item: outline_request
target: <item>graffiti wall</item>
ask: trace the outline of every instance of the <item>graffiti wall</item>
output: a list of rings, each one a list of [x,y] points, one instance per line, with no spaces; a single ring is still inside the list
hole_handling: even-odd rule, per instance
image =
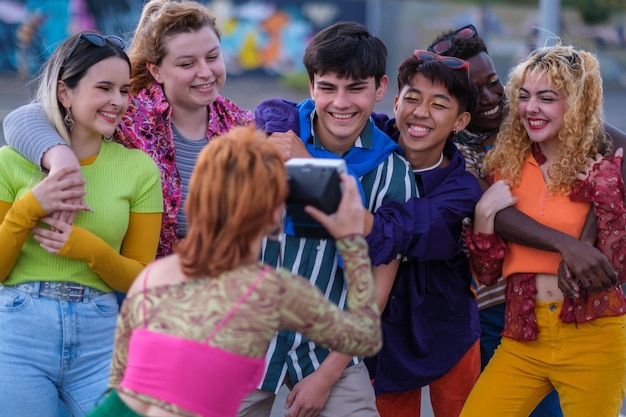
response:
[[[222,30],[222,50],[230,73],[244,73],[252,71],[262,71],[269,74],[282,74],[303,70],[301,59],[308,40],[320,29],[338,20],[365,21],[365,7],[363,1],[276,1],[272,2],[258,1],[222,1],[209,2],[209,6],[217,16]]]
[[[260,72],[272,75],[281,75],[302,70],[301,57],[308,41],[319,29],[339,20],[350,20],[364,23],[366,16],[366,0],[329,1],[319,0],[276,0],[272,1],[256,0],[215,0],[202,2],[215,14],[222,33],[222,51],[230,74],[243,74]],[[31,76],[36,73],[58,43],[68,36],[82,30],[95,30],[108,34],[116,34],[129,41],[141,11],[144,0],[0,0],[0,72],[20,72],[24,75]]]

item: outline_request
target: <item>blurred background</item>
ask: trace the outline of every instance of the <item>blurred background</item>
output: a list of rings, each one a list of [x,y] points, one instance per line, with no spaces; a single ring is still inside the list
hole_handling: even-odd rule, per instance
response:
[[[385,99],[376,106],[376,111],[391,112],[396,88],[397,65],[416,48],[426,48],[439,33],[473,23],[486,41],[500,77],[506,82],[509,69],[535,47],[552,43],[556,35],[566,43],[595,52],[600,60],[605,89],[605,110],[607,121],[626,131],[626,120],[622,110],[626,102],[626,0],[216,0],[210,1],[198,0],[215,14],[222,33],[222,50],[229,77],[221,93],[244,108],[252,109],[265,98],[280,97],[298,100],[308,97],[308,80],[301,61],[304,50],[310,38],[322,28],[342,19],[362,22],[386,43],[389,51],[387,70],[391,83]],[[58,43],[71,34],[83,30],[96,30],[106,34],[117,34],[129,43],[145,0],[0,0],[0,122],[9,111],[32,98],[33,79]],[[4,140],[0,130],[0,146]]]
[[[396,85],[397,65],[416,48],[426,48],[439,33],[473,23],[486,42],[501,79],[506,82],[509,69],[535,47],[552,43],[557,36],[565,43],[595,52],[600,60],[605,89],[605,111],[607,122],[626,131],[626,118],[622,109],[626,103],[626,0],[215,0],[211,1],[199,0],[215,14],[222,34],[222,49],[229,78],[221,93],[242,107],[252,110],[265,98],[276,97],[300,100],[308,97],[308,80],[302,64],[302,56],[309,39],[322,28],[341,20],[351,20],[363,23],[386,43],[389,53],[387,72],[391,80],[388,94],[376,107],[376,111],[392,113]],[[32,99],[33,79],[58,43],[73,33],[83,30],[96,30],[106,34],[117,34],[129,43],[145,0],[0,0],[0,121],[14,108]],[[0,146],[4,143],[0,129]]]
[[[392,80],[386,98],[377,105],[376,111],[391,112],[396,88],[396,69],[400,62],[416,48],[425,49],[439,33],[473,23],[486,42],[500,77],[506,82],[508,70],[533,48],[551,43],[556,35],[566,43],[595,52],[600,60],[605,89],[605,110],[607,121],[626,131],[626,0],[243,0],[199,1],[215,13],[222,35],[222,49],[229,77],[222,93],[243,108],[252,109],[265,98],[279,97],[298,101],[308,97],[308,80],[301,61],[302,55],[309,40],[317,31],[337,21],[348,20],[362,22],[386,43],[389,53],[387,72]],[[32,100],[36,74],[57,44],[71,34],[84,30],[95,30],[107,34],[115,34],[130,42],[144,0],[0,0],[0,122],[13,108]],[[423,417],[433,417],[426,388],[423,397]],[[282,391],[271,417],[281,416],[285,392]],[[621,412],[626,416],[626,402]],[[0,146],[4,138],[0,132]]]
[[[355,0],[199,0],[212,10],[222,31],[222,50],[229,74],[236,76],[266,75],[280,78],[296,87],[302,87],[303,82],[301,57],[308,40],[320,29],[338,20],[353,20],[366,24],[373,33],[381,37],[389,48],[389,74],[394,80],[396,64],[417,48],[425,48],[439,32],[473,22],[486,42],[503,79],[511,65],[527,54],[531,48],[544,43],[550,34],[559,35],[565,42],[597,52],[602,62],[603,74],[607,83],[626,86],[626,0]],[[92,29],[108,34],[116,34],[129,41],[141,10],[144,0],[0,0],[0,72],[16,73],[26,78],[36,74],[44,60],[61,40],[78,31]]]

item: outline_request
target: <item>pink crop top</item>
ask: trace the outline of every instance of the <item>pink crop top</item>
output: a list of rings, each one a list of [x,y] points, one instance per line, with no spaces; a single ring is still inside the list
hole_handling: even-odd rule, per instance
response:
[[[244,397],[255,389],[261,381],[264,372],[265,362],[264,357],[254,358],[244,356],[211,346],[208,343],[250,294],[270,269],[266,267],[228,313],[218,324],[204,342],[190,340],[167,334],[151,331],[146,328],[145,315],[145,291],[146,285],[144,280],[144,301],[142,305],[144,313],[144,328],[135,329],[132,333],[129,344],[127,364],[120,387],[174,404],[188,411],[207,417],[235,417]],[[149,271],[145,275],[146,282]]]

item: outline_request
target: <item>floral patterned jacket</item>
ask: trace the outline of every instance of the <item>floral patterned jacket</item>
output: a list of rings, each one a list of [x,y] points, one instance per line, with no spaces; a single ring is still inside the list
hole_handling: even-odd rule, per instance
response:
[[[560,317],[564,323],[581,323],[602,317],[622,315],[626,313],[626,298],[620,285],[626,282],[626,208],[624,204],[624,186],[620,169],[622,157],[610,157],[593,164],[586,179],[575,183],[570,196],[571,201],[590,201],[597,219],[598,238],[596,246],[607,258],[618,274],[618,284],[609,289],[597,292],[584,292],[576,299],[565,296],[561,310]],[[535,340],[538,332],[534,311],[536,290],[534,273],[516,273],[506,277],[506,301],[505,326],[502,335],[521,341]],[[481,282],[487,285],[493,284],[501,274],[502,262],[508,251],[506,244],[498,234],[484,234],[469,228],[465,235],[470,253],[470,266],[473,272]]]
[[[142,150],[152,157],[160,169],[163,191],[164,209],[161,233],[158,250],[157,257],[162,257],[172,253],[173,244],[178,240],[177,214],[182,200],[182,192],[181,179],[176,164],[176,158],[171,120],[172,109],[167,100],[160,84],[154,82],[149,89],[144,89],[134,96],[130,98],[127,112],[115,133],[115,140],[130,148],[137,148]],[[228,99],[218,96],[214,102],[209,106],[209,116],[207,132],[207,137],[209,141],[214,137],[224,134],[234,126],[241,125],[247,125],[253,122],[252,114],[248,111],[240,108]]]

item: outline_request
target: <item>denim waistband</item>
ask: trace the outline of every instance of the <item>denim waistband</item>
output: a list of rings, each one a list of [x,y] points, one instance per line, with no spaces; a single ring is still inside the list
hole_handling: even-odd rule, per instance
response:
[[[85,285],[69,282],[45,281],[34,281],[16,285],[9,286],[29,293],[35,296],[42,296],[60,299],[62,300],[76,302],[88,302],[92,299],[100,296],[106,293]]]

